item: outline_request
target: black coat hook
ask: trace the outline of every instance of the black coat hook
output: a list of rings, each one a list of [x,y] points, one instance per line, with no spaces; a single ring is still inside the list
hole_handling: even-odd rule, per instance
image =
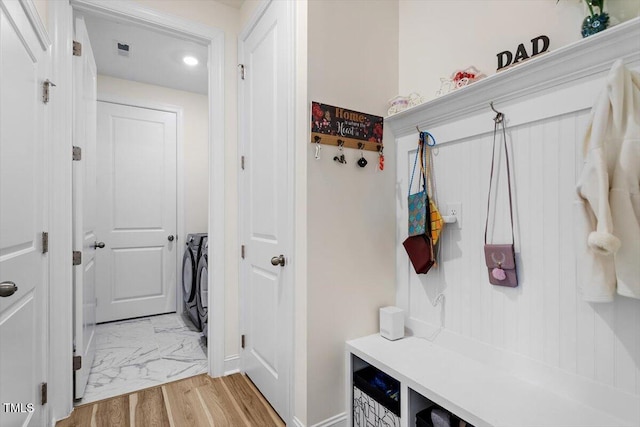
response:
[[[495,118],[493,119],[496,124],[500,123],[504,119],[504,115],[502,112],[498,111],[494,108],[493,101],[490,102],[490,107],[496,114]]]

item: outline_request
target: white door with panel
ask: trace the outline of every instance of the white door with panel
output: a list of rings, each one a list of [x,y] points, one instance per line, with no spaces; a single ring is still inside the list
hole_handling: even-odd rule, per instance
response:
[[[243,331],[245,338],[245,346],[241,356],[243,369],[283,419],[289,417],[292,339],[293,341],[292,272],[290,262],[293,235],[291,166],[290,162],[291,134],[291,121],[288,116],[291,99],[291,52],[290,25],[287,18],[289,5],[285,2],[274,1],[267,8],[264,14],[240,45],[245,77],[240,83],[242,96],[241,127],[245,158],[244,170],[241,174],[242,213],[243,221],[242,241],[246,248],[245,257],[241,264]]]
[[[43,86],[48,68],[46,46],[39,36],[21,2],[10,0],[0,0],[0,425],[9,427],[44,425],[44,410],[41,404],[40,389],[45,377],[46,345],[45,320],[47,316],[46,287],[48,273],[47,256],[44,252],[42,233],[46,230],[46,179],[45,156],[48,136],[45,130],[45,105],[43,101]]]
[[[80,368],[74,371],[74,398],[80,399],[84,394],[95,353],[96,297],[96,251],[102,246],[96,233],[96,120],[97,96],[96,98],[97,70],[84,19],[75,18],[75,41],[82,45],[81,56],[73,56],[73,143],[77,158],[73,163],[73,250],[81,252],[80,264],[75,266],[73,271],[74,289],[74,357],[81,357]]]
[[[104,322],[176,311],[177,227],[177,113],[99,101],[98,105],[97,150],[97,190],[98,195],[97,232],[106,245],[97,255],[97,322]]]

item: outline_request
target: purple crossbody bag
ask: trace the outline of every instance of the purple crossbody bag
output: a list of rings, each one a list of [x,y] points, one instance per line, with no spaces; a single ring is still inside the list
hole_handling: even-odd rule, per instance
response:
[[[517,287],[518,284],[514,245],[515,241],[514,234],[512,196],[509,159],[504,122],[504,117],[502,113],[498,113],[495,119],[493,138],[492,158],[490,180],[484,236],[484,248],[485,260],[488,270],[489,282],[494,285],[510,287]],[[494,171],[496,137],[500,123],[502,126],[502,130],[505,153],[510,213],[512,244],[487,244],[487,235],[490,206],[490,200]]]

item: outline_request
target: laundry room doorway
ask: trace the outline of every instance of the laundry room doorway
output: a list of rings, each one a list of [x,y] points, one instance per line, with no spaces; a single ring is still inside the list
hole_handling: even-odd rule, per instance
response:
[[[82,346],[74,348],[74,369],[78,368],[73,393],[76,405],[87,403],[200,374],[222,375],[224,363],[224,311],[223,266],[224,224],[221,212],[224,183],[223,168],[212,156],[211,150],[224,154],[222,134],[214,124],[222,123],[222,82],[219,78],[223,48],[219,30],[186,22],[130,4],[72,0],[74,26],[86,27],[86,40],[74,44],[74,64],[89,62],[88,55],[95,56],[95,73],[84,84],[93,97],[93,107],[87,107],[87,100],[74,99],[74,123],[93,121],[95,133],[83,132],[74,142],[93,136],[95,149],[74,150],[74,169],[94,171],[80,183],[74,174],[74,194],[93,188],[93,197],[84,197],[93,204],[90,233],[74,240],[74,250],[82,253],[74,270],[77,278],[87,269],[96,273],[74,295],[74,343],[82,342]],[[85,219],[85,209],[75,208],[74,222]],[[183,257],[193,253],[189,268],[183,272]],[[217,240],[206,239],[214,230]],[[193,244],[195,235],[200,236],[197,246]]]

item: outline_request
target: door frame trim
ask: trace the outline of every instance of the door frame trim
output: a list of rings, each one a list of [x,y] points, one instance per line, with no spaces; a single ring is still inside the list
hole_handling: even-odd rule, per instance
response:
[[[71,82],[71,48],[73,36],[73,8],[86,12],[114,17],[171,33],[208,46],[209,65],[208,90],[209,114],[209,200],[208,233],[216,237],[209,246],[209,258],[213,266],[209,279],[209,304],[213,313],[210,319],[208,355],[208,373],[212,376],[224,375],[225,333],[225,163],[225,111],[224,107],[225,93],[224,81],[225,63],[225,32],[221,29],[148,8],[133,2],[118,0],[60,0],[49,3],[48,12],[53,44],[52,61],[54,82],[59,85],[55,90],[51,105],[54,116],[52,121],[54,144],[52,148],[50,192],[52,196],[50,231],[56,230],[56,240],[52,240],[50,246],[51,264],[50,283],[51,307],[57,309],[49,311],[50,331],[50,348],[49,367],[55,367],[57,374],[51,376],[49,384],[51,399],[51,426],[57,420],[67,417],[73,409],[73,391],[71,362],[73,342],[72,329],[72,266],[70,260],[72,228],[71,217],[71,159],[69,143],[71,136],[72,111]]]
[[[129,97],[117,95],[106,92],[97,92],[97,101],[101,102],[166,112],[176,114],[176,231],[177,235],[176,244],[176,282],[176,288],[175,292],[176,298],[176,310],[177,314],[182,314],[184,307],[182,303],[182,286],[180,286],[180,281],[182,277],[182,258],[183,254],[180,250],[186,241],[185,230],[184,180],[184,114],[183,107],[175,105],[144,100],[134,97]]]
[[[295,308],[294,303],[296,299],[295,273],[299,267],[296,261],[296,242],[295,189],[296,165],[295,148],[296,69],[295,56],[296,42],[295,38],[296,20],[295,13],[296,7],[294,2],[286,2],[286,12],[288,45],[286,62],[287,66],[286,72],[289,76],[286,96],[288,108],[286,112],[288,120],[287,129],[288,142],[287,147],[287,210],[288,222],[292,226],[288,235],[286,244],[291,252],[287,258],[288,269],[284,273],[291,290],[285,303],[286,316],[289,320],[285,334],[288,338],[285,350],[288,358],[286,367],[288,384],[286,385],[288,394],[286,413],[282,415],[287,424],[293,419],[295,400],[295,351],[296,347],[295,336]],[[274,0],[261,0],[251,17],[238,36],[238,63],[242,63],[244,56],[244,45],[248,37],[255,28]],[[238,138],[239,156],[245,155],[247,151],[245,124],[245,116],[244,87],[241,83],[237,85],[238,102]],[[246,279],[243,269],[243,259],[238,257],[237,267],[239,276],[239,328],[241,334],[245,333],[246,296],[245,287]],[[243,219],[246,211],[246,205],[244,197],[240,197],[238,201],[238,233],[239,245],[244,242],[246,227]],[[238,182],[239,194],[245,194],[246,179],[242,169],[238,167]],[[240,349],[239,363],[241,372],[245,372],[242,355],[243,349]]]

